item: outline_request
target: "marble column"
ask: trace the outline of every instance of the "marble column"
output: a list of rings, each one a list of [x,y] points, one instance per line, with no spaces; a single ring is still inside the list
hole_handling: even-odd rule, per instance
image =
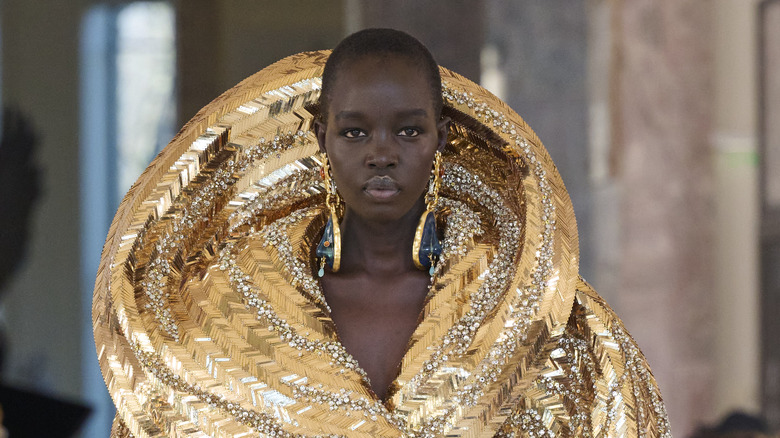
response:
[[[611,261],[612,271],[600,273],[612,289],[604,292],[646,355],[664,396],[675,436],[687,436],[712,409],[716,371],[713,365],[713,332],[716,328],[713,290],[714,186],[710,137],[713,75],[711,9],[707,0],[633,0],[612,2],[591,2],[608,8],[607,17],[601,11],[601,19],[609,23],[610,45],[608,84],[603,84],[608,115],[607,147],[600,150],[601,165],[594,168],[609,188],[598,195],[603,208],[596,208],[594,222],[600,229],[597,235],[608,236],[613,254],[601,259]]]

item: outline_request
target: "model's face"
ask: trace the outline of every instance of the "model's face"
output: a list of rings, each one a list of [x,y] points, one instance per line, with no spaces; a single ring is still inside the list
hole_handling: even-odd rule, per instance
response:
[[[430,88],[422,71],[408,60],[398,57],[364,57],[341,66],[333,85],[326,120],[317,126],[317,136],[321,149],[327,153],[338,190],[345,202],[348,211],[370,220],[386,221],[397,220],[422,204],[422,196],[426,188],[436,150],[443,148],[446,141],[447,120],[440,120],[434,109]]]

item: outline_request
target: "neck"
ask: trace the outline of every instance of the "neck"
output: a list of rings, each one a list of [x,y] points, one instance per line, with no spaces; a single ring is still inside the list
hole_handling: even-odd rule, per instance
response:
[[[416,229],[421,215],[425,208],[423,202],[419,202],[409,212],[398,220],[392,221],[375,221],[367,220],[356,215],[347,210],[341,223],[342,247],[342,265],[341,270],[345,273],[365,272],[375,276],[390,275],[396,275],[405,272],[417,270],[412,259],[412,245]]]

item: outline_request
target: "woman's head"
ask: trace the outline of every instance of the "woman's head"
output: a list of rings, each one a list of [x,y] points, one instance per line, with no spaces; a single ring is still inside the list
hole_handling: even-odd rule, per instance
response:
[[[378,29],[363,31],[350,36],[335,49],[325,69],[321,102],[321,118],[315,126],[319,146],[328,155],[336,184],[350,214],[377,221],[393,221],[409,214],[421,214],[422,198],[431,171],[434,155],[446,142],[448,120],[441,118],[441,88],[438,68],[425,47],[408,35],[394,30]]]
[[[322,93],[320,99],[320,107],[322,118],[327,119],[328,107],[333,91],[333,85],[341,70],[352,61],[367,57],[400,57],[408,60],[420,67],[420,72],[427,81],[434,110],[438,118],[444,103],[441,94],[441,78],[438,65],[428,49],[419,41],[407,33],[393,29],[376,28],[362,30],[350,35],[340,42],[333,50],[324,67],[322,83]]]

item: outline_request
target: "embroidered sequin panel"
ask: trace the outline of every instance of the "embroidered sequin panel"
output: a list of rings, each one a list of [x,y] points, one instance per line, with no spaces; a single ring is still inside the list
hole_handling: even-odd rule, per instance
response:
[[[106,382],[119,411],[114,435],[143,437],[262,436],[465,437],[488,436],[665,436],[669,433],[660,397],[641,353],[605,304],[583,284],[577,285],[577,233],[571,203],[559,175],[541,143],[522,119],[489,93],[454,73],[443,69],[445,109],[454,121],[444,155],[445,170],[437,216],[444,232],[443,253],[436,268],[421,322],[413,334],[387,402],[374,399],[364,371],[339,342],[317,279],[313,252],[325,225],[324,190],[319,171],[323,162],[310,129],[319,94],[319,76],[327,51],[291,56],[246,80],[202,110],[144,173],[122,203],[110,230],[96,283],[93,315],[98,355]]]

